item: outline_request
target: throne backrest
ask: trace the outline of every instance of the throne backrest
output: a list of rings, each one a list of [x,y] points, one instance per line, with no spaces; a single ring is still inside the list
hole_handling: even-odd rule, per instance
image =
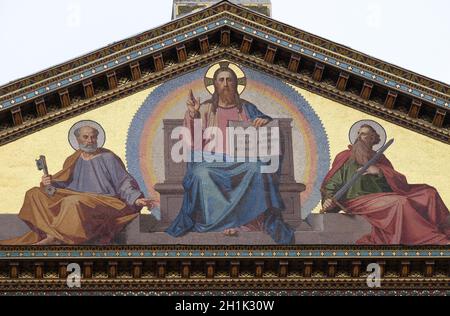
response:
[[[171,150],[174,144],[175,144],[180,140],[171,138],[172,131],[179,126],[183,126],[184,120],[182,119],[163,119],[164,139],[164,155],[165,183],[182,183],[186,170],[186,163],[184,162],[179,163],[175,162],[171,159]],[[280,182],[285,183],[295,182],[294,173],[293,148],[292,145],[292,119],[288,118],[277,118],[279,124],[280,138],[280,150],[282,154],[282,162],[281,167]]]

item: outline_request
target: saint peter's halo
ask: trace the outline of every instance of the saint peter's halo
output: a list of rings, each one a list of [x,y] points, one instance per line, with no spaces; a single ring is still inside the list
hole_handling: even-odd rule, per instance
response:
[[[238,79],[237,88],[239,95],[241,95],[245,89],[247,82],[245,74],[242,70],[238,65],[225,60],[224,60],[212,65],[206,72],[204,80],[205,86],[208,91],[211,95],[214,94],[215,90],[213,79],[214,74],[218,69],[223,68],[229,68],[236,73]]]
[[[385,129],[378,123],[372,120],[362,120],[355,123],[354,123],[349,132],[349,139],[351,144],[353,145],[357,138],[359,129],[360,129],[362,125],[368,125],[372,127],[380,136],[380,143],[375,145],[374,144],[373,150],[377,151],[386,143],[387,135]]]
[[[105,132],[101,125],[98,123],[94,121],[90,120],[83,120],[74,124],[69,131],[68,135],[68,139],[71,146],[74,150],[78,150],[79,146],[78,142],[74,133],[76,129],[81,128],[79,127],[89,126],[96,129],[99,133],[97,139],[97,144],[98,148],[102,148],[105,143],[106,138],[105,136]]]

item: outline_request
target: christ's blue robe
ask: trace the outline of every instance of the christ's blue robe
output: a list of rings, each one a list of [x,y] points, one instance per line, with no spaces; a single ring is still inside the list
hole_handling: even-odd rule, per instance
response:
[[[174,237],[178,237],[190,232],[216,232],[231,228],[236,228],[247,224],[264,214],[264,229],[273,239],[277,244],[289,244],[294,242],[294,231],[282,220],[281,211],[285,209],[278,187],[278,174],[260,173],[261,161],[255,162],[193,162],[189,163],[183,182],[184,192],[183,203],[179,213],[166,232]],[[243,108],[251,122],[257,118],[263,118],[271,120],[271,118],[259,111],[256,106],[244,100]]]

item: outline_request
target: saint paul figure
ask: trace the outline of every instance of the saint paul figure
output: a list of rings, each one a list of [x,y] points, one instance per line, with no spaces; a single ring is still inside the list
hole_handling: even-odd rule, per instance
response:
[[[382,154],[377,162],[369,167],[365,173],[354,182],[343,198],[340,204],[351,214],[363,216],[372,226],[372,232],[358,240],[357,244],[382,245],[393,245],[397,244],[410,245],[448,245],[450,241],[449,211],[435,188],[426,184],[409,184],[405,176],[396,170],[391,162]],[[324,196],[323,203],[323,210],[327,212],[340,211],[332,198],[335,193],[351,179],[356,172],[370,161],[375,154],[375,150],[383,146],[387,136],[382,126],[373,121],[359,121],[353,126],[349,134],[352,145],[346,150],[337,155],[330,170],[323,181],[322,190]]]

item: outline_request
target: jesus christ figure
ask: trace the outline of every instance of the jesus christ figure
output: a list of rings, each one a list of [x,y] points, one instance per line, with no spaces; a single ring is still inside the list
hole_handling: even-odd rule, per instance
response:
[[[198,232],[222,231],[229,236],[237,235],[241,231],[264,231],[271,235],[274,241],[280,244],[289,244],[293,242],[294,238],[293,230],[283,221],[281,214],[284,207],[278,187],[277,173],[266,174],[261,172],[261,162],[204,162],[189,162],[187,172],[183,180],[184,192],[183,204],[178,215],[166,232],[177,237],[191,231]],[[185,126],[191,130],[194,136],[194,119],[201,119],[203,130],[212,127],[220,129],[223,136],[227,135],[226,130],[230,121],[251,122],[254,127],[263,127],[273,119],[263,113],[253,104],[240,98],[237,87],[239,82],[236,73],[227,66],[222,66],[214,73],[213,80],[215,90],[211,99],[202,103],[199,98],[195,98],[191,90],[187,103],[187,110],[185,116]],[[227,149],[227,139],[223,138],[223,143]]]

